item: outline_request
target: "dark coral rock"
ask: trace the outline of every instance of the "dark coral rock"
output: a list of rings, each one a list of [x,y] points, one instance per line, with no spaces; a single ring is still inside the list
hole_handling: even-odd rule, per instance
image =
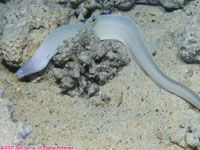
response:
[[[61,87],[67,94],[71,95],[72,91],[77,90],[79,95],[86,95],[90,97],[96,93],[99,89],[99,85],[102,85],[106,83],[115,76],[119,69],[129,63],[130,59],[125,49],[121,43],[113,40],[100,41],[100,39],[95,36],[93,32],[92,32],[85,29],[79,33],[76,37],[64,42],[64,45],[60,46],[57,53],[53,58],[53,63],[55,64],[54,75]]]

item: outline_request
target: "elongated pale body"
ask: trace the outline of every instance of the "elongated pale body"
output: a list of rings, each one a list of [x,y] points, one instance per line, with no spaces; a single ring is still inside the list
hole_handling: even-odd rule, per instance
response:
[[[89,24],[72,24],[68,25],[65,25],[56,29],[45,38],[45,39],[39,47],[34,53],[32,57],[23,64],[21,68],[17,71],[16,75],[21,77],[29,75],[36,72],[40,71],[46,67],[52,57],[56,54],[58,45],[60,45],[62,44],[64,40],[74,37],[77,33],[78,35],[78,30],[88,25],[89,27]]]
[[[56,47],[61,44],[64,39],[70,38],[74,36],[78,33],[78,30],[86,26],[95,32],[96,35],[102,40],[110,39],[114,39],[119,41],[123,43],[126,47],[128,51],[131,56],[149,76],[157,85],[170,92],[184,99],[195,106],[200,110],[200,97],[192,90],[188,87],[178,82],[173,80],[168,77],[160,70],[151,53],[147,46],[140,30],[138,26],[134,21],[127,17],[120,15],[102,15],[97,18],[96,21],[90,24],[68,25],[59,28],[54,31],[48,36],[30,59],[18,70],[17,75],[20,76],[25,76],[39,71],[45,68],[51,58],[56,52]]]

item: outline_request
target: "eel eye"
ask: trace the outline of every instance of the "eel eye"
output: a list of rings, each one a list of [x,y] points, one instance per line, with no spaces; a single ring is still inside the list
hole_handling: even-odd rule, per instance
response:
[[[22,77],[23,75],[23,71],[20,69],[19,69],[16,74],[17,76]]]

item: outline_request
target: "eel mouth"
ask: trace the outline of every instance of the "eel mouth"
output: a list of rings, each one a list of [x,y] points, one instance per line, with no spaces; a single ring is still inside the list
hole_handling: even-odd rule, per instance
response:
[[[25,75],[22,70],[21,67],[16,73],[17,76],[20,77],[24,77]]]

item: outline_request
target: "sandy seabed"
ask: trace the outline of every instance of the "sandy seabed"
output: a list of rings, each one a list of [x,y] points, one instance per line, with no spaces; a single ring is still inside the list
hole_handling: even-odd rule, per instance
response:
[[[60,94],[61,90],[57,85],[53,79],[43,80],[40,82],[27,82],[21,81],[11,72],[4,66],[0,65],[0,84],[9,100],[13,103],[14,109],[12,119],[16,121],[22,121],[26,125],[31,125],[34,131],[24,140],[24,144],[28,146],[44,145],[45,146],[57,146],[73,147],[78,150],[94,149],[98,150],[103,149],[112,150],[123,149],[152,150],[157,149],[170,150],[193,149],[200,146],[198,139],[200,136],[200,116],[199,112],[182,99],[156,86],[152,81],[140,68],[133,60],[131,63],[122,69],[115,78],[105,85],[101,87],[98,95],[89,99],[80,97],[72,97]],[[152,52],[156,51],[155,58],[161,69],[165,73],[170,77],[187,85],[199,93],[200,89],[199,82],[200,80],[200,69],[198,64],[187,64],[180,60],[177,56],[179,50],[174,42],[174,36],[177,31],[187,26],[190,19],[186,14],[191,11],[194,15],[200,13],[200,6],[195,1],[186,5],[184,9],[180,9],[169,13],[165,12],[163,8],[154,6],[138,5],[127,12],[119,12],[123,15],[128,16],[136,21],[142,30],[145,39]],[[111,98],[110,102],[106,103],[101,100],[103,93]],[[193,75],[189,76],[186,72],[193,70]],[[192,130],[188,133],[188,127]]]

